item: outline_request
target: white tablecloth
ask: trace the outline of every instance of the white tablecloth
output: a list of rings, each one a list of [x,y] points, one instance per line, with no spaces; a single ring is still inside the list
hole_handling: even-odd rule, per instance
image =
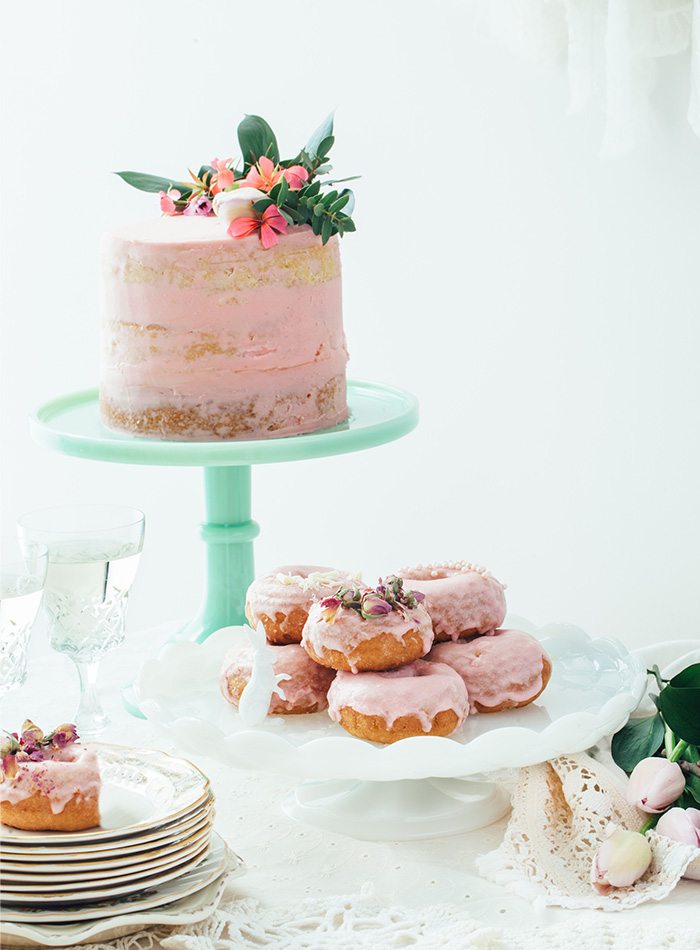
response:
[[[621,931],[633,923],[655,931],[661,917],[674,917],[674,934],[684,933],[697,943],[668,943],[672,947],[700,946],[700,896],[700,884],[683,881],[663,904],[646,904],[632,911],[614,915],[537,907],[478,877],[474,865],[475,856],[496,847],[501,840],[506,820],[469,834],[449,838],[412,842],[364,842],[300,825],[282,813],[280,802],[294,782],[278,776],[228,769],[203,757],[196,761],[212,780],[217,799],[217,829],[246,862],[249,872],[232,885],[241,898],[253,898],[266,908],[342,894],[357,894],[368,882],[376,898],[385,906],[402,905],[418,911],[448,902],[489,928],[505,929],[505,942],[477,944],[481,946],[521,946],[518,935],[534,927],[545,929],[562,923],[581,932],[597,929],[604,917],[607,930]],[[34,632],[28,681],[4,699],[2,710],[2,727],[16,730],[26,716],[46,729],[73,718],[77,697],[77,678],[70,660],[49,650],[41,621]],[[130,680],[144,657],[154,654],[163,638],[163,630],[131,634],[124,646],[104,660],[101,680],[104,703],[113,720],[103,740],[176,752],[159,738],[148,723],[134,718],[123,709],[119,687]],[[546,940],[542,931],[539,946],[564,946],[556,936]]]

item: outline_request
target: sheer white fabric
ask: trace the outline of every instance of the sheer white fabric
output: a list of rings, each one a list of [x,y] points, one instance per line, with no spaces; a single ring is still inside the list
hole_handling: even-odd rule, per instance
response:
[[[688,76],[688,120],[694,131],[700,135],[700,0],[487,0],[486,12],[493,33],[511,48],[538,59],[567,59],[571,112],[578,112],[588,107],[596,94],[600,93],[604,99],[605,121],[602,150],[607,155],[627,153],[647,132],[650,115],[650,94],[654,85],[657,59],[690,49],[690,66]]]

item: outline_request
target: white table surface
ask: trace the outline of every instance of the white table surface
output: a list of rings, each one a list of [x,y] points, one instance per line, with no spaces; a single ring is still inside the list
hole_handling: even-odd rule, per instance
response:
[[[383,903],[421,907],[446,902],[463,906],[465,915],[479,920],[487,926],[523,928],[561,923],[575,914],[577,928],[589,917],[599,919],[601,913],[538,908],[479,877],[474,868],[475,856],[498,846],[507,820],[465,835],[414,842],[364,842],[300,825],[283,813],[279,803],[295,782],[287,778],[227,768],[206,758],[189,756],[210,776],[217,798],[216,829],[245,860],[249,872],[235,883],[242,896],[253,897],[267,905],[321,895],[357,893],[365,882],[371,882]],[[31,648],[29,676],[25,684],[2,700],[1,727],[16,731],[24,718],[31,718],[45,730],[73,718],[77,701],[77,676],[69,659],[49,649],[42,619],[35,626]],[[164,631],[152,630],[145,634],[132,632],[124,645],[104,659],[101,679],[103,702],[113,721],[103,737],[104,741],[176,751],[148,723],[131,717],[122,706],[119,687],[133,676],[143,659],[156,653]],[[700,932],[700,884],[683,881],[663,903],[663,913],[682,919],[684,927]],[[651,903],[620,915],[653,920],[662,912],[660,905]]]

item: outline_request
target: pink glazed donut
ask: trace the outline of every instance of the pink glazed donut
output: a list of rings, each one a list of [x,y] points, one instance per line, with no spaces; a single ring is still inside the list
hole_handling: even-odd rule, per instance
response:
[[[410,587],[425,594],[424,604],[432,620],[436,642],[455,640],[473,635],[490,633],[502,624],[506,614],[505,587],[484,569],[476,565],[462,561],[428,565],[404,569],[398,573],[408,582]]]
[[[335,675],[333,671],[314,663],[298,644],[275,646],[276,656],[273,670],[278,674],[288,674],[290,678],[281,682],[281,687],[285,695],[285,700],[273,693],[269,710],[269,715],[285,715],[317,712],[327,707],[327,693]],[[230,650],[225,659],[220,678],[221,693],[227,701],[237,707],[243,692],[252,675],[253,653],[250,645],[246,642]]]
[[[467,641],[443,643],[435,645],[426,659],[442,666],[447,664],[461,676],[468,692],[471,711],[489,713],[528,705],[542,693],[550,679],[552,668],[550,659],[535,638],[520,630],[497,630],[490,637],[475,637]]]
[[[352,576],[347,573],[326,567],[306,565],[290,565],[280,567],[263,577],[256,579],[249,587],[246,598],[246,617],[252,628],[262,621],[269,643],[281,645],[301,642],[302,632],[310,608],[314,602],[333,595],[340,586],[359,582],[359,575]]]
[[[464,722],[469,710],[468,694],[461,677],[447,665],[418,660],[408,665],[391,671],[355,673],[339,672],[334,680],[328,693],[329,715],[347,731],[357,737],[386,744],[405,738],[424,735],[449,736]]]

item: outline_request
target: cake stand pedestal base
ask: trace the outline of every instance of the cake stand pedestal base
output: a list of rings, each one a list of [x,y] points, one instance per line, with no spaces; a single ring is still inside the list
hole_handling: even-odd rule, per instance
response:
[[[362,840],[412,840],[455,835],[484,827],[502,818],[510,809],[509,796],[498,784],[484,781],[433,778],[418,780],[401,780],[380,782],[345,780],[310,782],[302,784],[286,797],[282,805],[286,814],[299,821],[324,830],[340,833]]]

